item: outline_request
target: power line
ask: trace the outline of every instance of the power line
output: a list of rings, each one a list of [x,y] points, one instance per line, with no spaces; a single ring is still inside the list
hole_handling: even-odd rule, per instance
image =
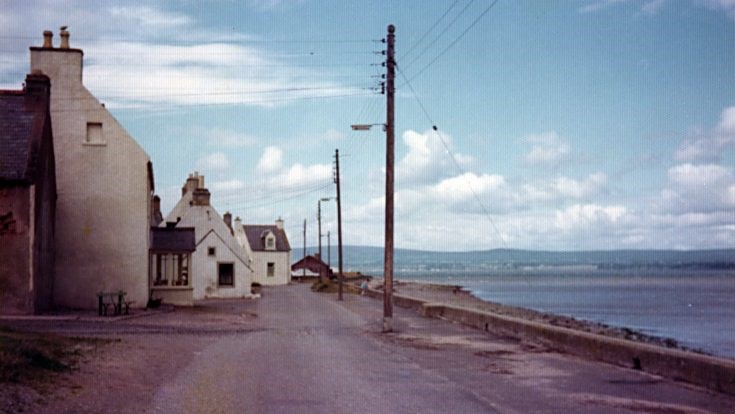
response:
[[[400,55],[399,60],[402,60],[408,56],[428,35],[447,15],[456,5],[460,0],[455,0],[445,12],[435,22],[406,52],[401,56]]]
[[[475,0],[470,0],[467,4],[441,32],[427,45],[422,50],[419,54],[406,65],[406,70],[414,63],[432,46],[443,36],[464,13]]]
[[[459,41],[463,38],[465,34],[477,24],[498,2],[500,0],[495,0],[457,37],[444,49],[437,55],[427,64],[409,79],[412,80],[419,76],[425,71]],[[407,84],[409,80],[407,78],[406,82]]]
[[[433,130],[436,134],[453,163],[462,176],[466,176],[466,171],[461,166],[453,153],[439,131],[436,125],[410,83],[399,66],[398,70],[408,86],[427,119],[432,126]],[[499,230],[491,216],[489,210],[482,201],[477,193],[469,182],[464,182],[481,208],[485,216],[491,224],[504,247],[507,248],[507,244],[502,234]]]

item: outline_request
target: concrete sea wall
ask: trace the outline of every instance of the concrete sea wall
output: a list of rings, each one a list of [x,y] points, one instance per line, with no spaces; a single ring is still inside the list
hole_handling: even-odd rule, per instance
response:
[[[540,342],[553,349],[591,359],[644,371],[664,377],[694,384],[720,392],[735,395],[735,361],[681,350],[667,348],[560,327],[493,313],[439,303],[428,303],[422,300],[402,295],[393,295],[393,305],[414,310],[427,317],[444,319],[498,334],[527,340]],[[367,295],[376,298],[382,298],[383,291],[370,290]]]

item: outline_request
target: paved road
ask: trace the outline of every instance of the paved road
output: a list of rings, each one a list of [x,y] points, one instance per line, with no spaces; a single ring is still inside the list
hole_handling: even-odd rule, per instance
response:
[[[258,314],[249,331],[220,336],[195,354],[188,364],[156,389],[151,412],[204,413],[233,412],[264,413],[454,413],[653,412],[674,413],[731,412],[735,399],[630,370],[586,361],[529,344],[502,338],[447,322],[422,318],[407,310],[397,309],[394,322],[397,333],[380,334],[382,305],[374,299],[349,295],[344,302],[337,302],[333,295],[314,294],[304,285],[268,289],[251,310]]]

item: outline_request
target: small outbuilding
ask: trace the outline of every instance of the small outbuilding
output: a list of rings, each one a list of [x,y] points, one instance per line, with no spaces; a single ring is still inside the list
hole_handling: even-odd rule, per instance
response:
[[[335,276],[329,266],[320,258],[319,254],[309,255],[294,263],[291,267],[291,272],[293,280],[308,279],[327,278],[331,279]]]

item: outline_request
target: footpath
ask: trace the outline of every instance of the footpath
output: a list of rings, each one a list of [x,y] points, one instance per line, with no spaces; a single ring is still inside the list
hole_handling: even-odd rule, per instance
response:
[[[147,316],[106,323],[79,321],[0,321],[0,325],[35,331],[53,332],[65,335],[101,337],[109,340],[72,374],[43,403],[31,404],[26,412],[99,412],[112,410],[125,413],[220,413],[237,412],[260,413],[442,413],[451,412],[474,413],[732,413],[735,397],[628,368],[591,361],[551,349],[542,343],[524,341],[442,320],[423,317],[411,309],[394,308],[394,333],[382,334],[382,303],[376,299],[348,294],[340,303],[333,294],[313,294],[307,285],[265,288],[261,300],[209,301],[191,309],[180,308]]]

